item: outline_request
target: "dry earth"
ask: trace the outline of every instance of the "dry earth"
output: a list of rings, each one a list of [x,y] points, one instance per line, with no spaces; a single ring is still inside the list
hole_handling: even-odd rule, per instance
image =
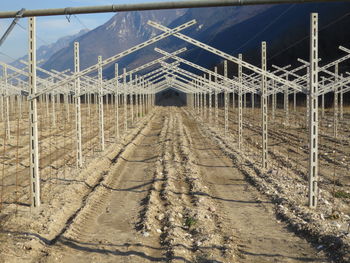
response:
[[[120,139],[120,143],[111,145],[99,158],[93,161],[72,181],[53,189],[57,195],[37,211],[19,213],[7,219],[1,227],[0,242],[0,262],[187,262],[331,262],[317,240],[311,243],[291,230],[293,213],[280,212],[290,208],[288,201],[282,203],[278,201],[280,192],[268,192],[265,178],[257,176],[260,170],[247,162],[255,160],[257,154],[252,150],[251,155],[240,154],[235,148],[233,137],[223,137],[220,129],[211,128],[188,108],[168,107],[157,107]],[[278,182],[271,175],[270,183],[274,188]],[[314,236],[304,230],[305,237]]]

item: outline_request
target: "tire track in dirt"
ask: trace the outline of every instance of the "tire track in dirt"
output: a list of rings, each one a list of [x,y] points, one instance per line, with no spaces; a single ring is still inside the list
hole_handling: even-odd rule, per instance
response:
[[[68,226],[66,231],[61,233],[52,243],[57,245],[49,249],[50,257],[43,260],[46,262],[55,262],[58,258],[62,259],[66,262],[86,262],[88,256],[93,261],[118,260],[118,258],[124,262],[144,262],[145,258],[151,261],[163,261],[161,250],[158,245],[157,239],[153,247],[148,241],[147,245],[137,241],[140,236],[135,236],[135,227],[137,219],[137,212],[139,204],[146,194],[148,188],[152,181],[149,181],[152,168],[153,160],[158,157],[154,155],[154,144],[156,144],[158,137],[157,130],[163,125],[151,118],[147,127],[138,133],[114,162],[109,174],[105,176],[86,200],[82,208]]]

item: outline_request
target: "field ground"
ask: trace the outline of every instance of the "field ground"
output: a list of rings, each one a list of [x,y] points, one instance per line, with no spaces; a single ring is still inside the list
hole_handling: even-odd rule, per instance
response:
[[[53,144],[51,136],[42,132],[43,161],[49,159],[43,185],[43,206],[36,211],[30,211],[26,196],[28,190],[25,170],[16,176],[20,190],[13,191],[14,177],[7,176],[4,207],[1,213],[0,250],[0,262],[199,262],[345,262],[349,260],[350,242],[349,227],[350,178],[349,163],[350,153],[349,124],[350,118],[347,108],[344,120],[340,121],[338,138],[332,137],[332,112],[327,112],[320,124],[320,197],[319,208],[314,211],[307,208],[307,131],[305,117],[301,110],[289,115],[290,121],[286,124],[283,111],[277,111],[275,120],[270,119],[269,134],[269,171],[262,171],[260,167],[260,117],[258,109],[244,111],[244,150],[238,151],[236,138],[237,126],[235,112],[229,111],[229,133],[226,137],[223,132],[223,110],[219,112],[218,127],[209,122],[208,113],[199,116],[197,112],[187,107],[155,107],[117,140],[114,134],[115,125],[111,119],[106,119],[110,130],[106,152],[98,152],[92,149],[97,147],[96,130],[91,123],[85,138],[85,169],[79,171],[74,168],[73,143],[70,138],[73,128],[61,121],[61,145],[56,145],[56,150],[46,151]],[[3,165],[7,175],[15,170],[16,165]],[[8,156],[16,161],[16,146]],[[18,154],[25,165],[26,150]],[[15,203],[12,195],[21,196]],[[2,163],[9,164],[11,159],[4,159]],[[90,124],[86,118],[86,128]]]

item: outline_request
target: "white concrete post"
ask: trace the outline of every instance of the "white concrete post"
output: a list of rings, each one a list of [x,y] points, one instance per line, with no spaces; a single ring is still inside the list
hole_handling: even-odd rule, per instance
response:
[[[285,87],[284,92],[284,102],[285,118],[285,125],[288,126],[289,122],[289,102],[288,87]],[[286,79],[288,82],[288,75],[287,73]]]
[[[4,91],[3,91],[0,98],[0,109],[1,109],[0,111],[1,121],[5,120],[4,119]]]
[[[224,133],[226,137],[228,130],[228,93],[225,88],[224,97]],[[224,63],[224,77],[227,78],[228,73],[227,64],[227,60],[225,60]],[[224,86],[226,84],[225,82]]]
[[[310,98],[308,93],[306,96],[306,104],[307,102],[306,109],[306,117],[307,115],[306,122],[306,127],[309,127],[310,111]],[[310,67],[308,67],[307,70],[307,75],[308,77],[307,82],[307,86],[310,86]]]
[[[5,64],[3,67],[4,72],[3,72],[5,84],[4,86],[5,92],[5,100],[6,104],[5,107],[6,123],[5,128],[6,134],[6,138],[9,139],[10,139],[10,113],[9,115],[10,108],[10,104],[8,91],[7,80],[7,67]]]
[[[38,133],[37,98],[35,98],[30,100],[29,105],[29,119],[30,151],[30,156],[29,160],[30,166],[30,178],[31,200],[31,206],[34,208],[41,206],[40,193],[40,177],[39,170]],[[35,17],[30,17],[28,26],[29,32],[29,51],[28,55],[29,61],[28,65],[29,71],[29,95],[34,96],[37,88],[36,77],[36,21]]]
[[[123,88],[124,94],[123,93],[124,100],[124,104],[123,102],[124,106],[124,131],[127,131],[128,127],[127,120],[127,92],[126,75],[126,68],[124,68],[123,71],[124,79],[123,84]]]
[[[215,124],[217,128],[218,126],[218,94],[216,88],[215,90]],[[214,82],[217,84],[217,68],[216,66],[214,70],[215,74]]]
[[[98,72],[99,90],[99,94],[98,96],[99,100],[98,104],[99,108],[99,137],[100,141],[101,151],[104,151],[105,149],[104,127],[104,116],[103,97],[103,79],[102,56],[98,56]]]
[[[293,110],[295,114],[296,111],[296,92],[294,89],[293,96]]]
[[[343,87],[341,87],[339,88],[340,102],[340,119],[343,120],[344,116],[344,108],[343,110],[344,98]],[[343,74],[339,75],[343,78]]]
[[[267,100],[267,80],[265,75],[262,75],[262,83],[261,81],[262,88],[261,99],[262,121],[262,165],[263,169],[267,169],[268,167],[267,163],[268,153],[268,131]],[[267,70],[266,51],[266,42],[262,42],[262,49],[261,53],[262,57],[262,70],[265,71]]]
[[[242,104],[242,86],[243,78],[242,73],[243,75],[242,69],[242,65],[240,64],[238,64],[238,78],[239,82],[238,91],[238,149],[241,150],[242,146],[242,137],[243,123]],[[242,54],[239,54],[239,59],[242,60]]]
[[[340,93],[339,91],[340,97],[340,119],[343,120],[343,114],[344,116],[343,111],[343,87],[340,87]],[[343,77],[343,74],[341,74],[341,77]]]
[[[335,88],[334,91],[334,119],[333,130],[334,134],[333,134],[336,139],[338,135],[338,97],[339,91],[338,93],[338,88]],[[335,74],[336,76],[334,81],[335,83],[337,82],[339,78],[338,77],[338,64],[339,63],[335,64]]]
[[[56,104],[55,106],[56,102],[56,98],[54,94],[52,93],[51,92],[52,108],[52,123],[53,127],[56,127]]]
[[[309,91],[310,105],[309,130],[309,206],[312,208],[316,208],[317,204],[318,194],[318,14],[316,13],[311,13],[310,44],[310,87]]]
[[[129,90],[130,106],[130,110],[131,122],[133,125],[134,119],[134,113],[133,92],[133,87],[132,82],[133,80],[132,75],[130,72],[130,77],[129,81],[130,85],[129,88],[130,92]]]
[[[115,96],[115,100],[116,106],[115,104],[116,110],[115,115],[116,119],[115,128],[116,138],[119,138],[119,79],[119,67],[117,63],[115,65],[115,75],[116,83],[115,82],[116,89]]]
[[[80,103],[81,105],[80,90],[80,77],[79,77],[75,79],[75,108],[76,136],[76,161],[77,167],[81,168],[83,164],[82,148],[82,144],[81,123],[81,110]],[[79,42],[74,42],[74,62],[75,74],[79,73],[80,71],[80,67],[79,46]],[[69,111],[69,105],[67,100],[68,109]]]
[[[210,87],[209,96],[209,124],[213,123],[212,122],[212,90]],[[210,83],[212,78],[211,75],[211,74],[208,75],[209,83]]]
[[[324,118],[325,112],[325,99],[324,92],[321,97],[322,101],[321,99],[321,114],[322,118]],[[322,77],[322,86],[324,86],[325,80],[324,82],[324,77]]]

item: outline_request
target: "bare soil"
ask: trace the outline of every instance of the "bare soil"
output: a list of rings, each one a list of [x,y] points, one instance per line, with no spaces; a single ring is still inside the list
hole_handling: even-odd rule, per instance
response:
[[[235,118],[231,110],[230,121],[232,136],[224,136],[220,127],[216,128],[209,124],[208,116],[199,116],[189,108],[167,107],[157,107],[130,129],[122,135],[117,144],[112,144],[97,158],[91,158],[82,171],[74,173],[74,177],[51,188],[51,198],[37,211],[29,211],[29,207],[20,205],[18,213],[3,218],[0,234],[0,262],[228,262],[334,262],[342,259],[330,259],[329,244],[323,243],[322,235],[331,234],[336,236],[336,228],[332,233],[320,227],[321,218],[313,219],[314,213],[307,208],[304,202],[305,195],[299,193],[306,185],[303,175],[281,165],[272,167],[268,174],[259,170],[259,148],[253,135],[258,133],[258,117],[246,114],[247,121],[245,127],[251,134],[244,135],[246,154],[237,150],[234,133]],[[285,152],[284,144],[279,148],[275,147],[271,161],[274,165],[281,160],[287,163],[297,160],[292,158],[283,159]],[[293,135],[282,136],[282,129],[277,124],[271,136],[292,141]],[[327,185],[321,198],[328,201]],[[289,147],[299,147],[296,142],[288,141]],[[294,169],[303,172],[301,163],[298,169],[292,162]],[[346,200],[337,200],[339,208]],[[310,225],[302,224],[301,220],[309,220]],[[324,142],[325,147],[330,147],[331,143]],[[316,213],[326,213],[322,209]],[[320,228],[318,232],[312,228]],[[218,125],[222,125],[221,118]]]

